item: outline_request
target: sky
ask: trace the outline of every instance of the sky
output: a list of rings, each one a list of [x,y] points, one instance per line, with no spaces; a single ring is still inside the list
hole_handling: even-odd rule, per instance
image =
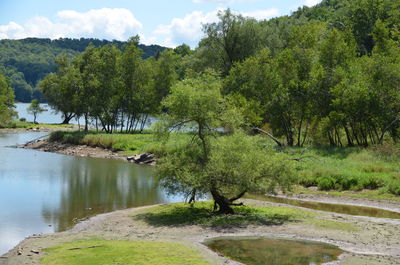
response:
[[[217,12],[228,8],[237,13],[261,20],[288,14],[304,5],[311,6],[317,4],[320,0],[139,0],[64,0],[60,1],[54,0],[0,0],[0,39],[19,39],[29,37],[35,37],[56,39],[62,37],[75,38],[88,37],[111,40],[126,40],[133,35],[140,35],[141,43],[148,44],[156,44],[168,47],[175,47],[183,43],[195,48],[203,36],[202,25],[208,23],[217,22]]]

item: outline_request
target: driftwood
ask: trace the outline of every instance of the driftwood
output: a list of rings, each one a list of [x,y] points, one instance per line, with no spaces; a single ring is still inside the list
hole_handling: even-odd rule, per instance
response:
[[[270,133],[266,131],[256,127],[254,127],[253,130],[260,132],[267,135],[268,136],[275,142],[276,142],[279,147],[280,145],[280,147],[284,145],[283,143],[282,143]]]

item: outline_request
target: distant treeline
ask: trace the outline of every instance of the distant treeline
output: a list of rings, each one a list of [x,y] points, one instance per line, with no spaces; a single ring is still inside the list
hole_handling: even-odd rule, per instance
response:
[[[59,57],[57,71],[47,76],[39,85],[50,103],[65,114],[66,122],[72,116],[85,116],[88,121],[97,122],[101,129],[111,132],[123,124],[128,131],[146,120],[147,115],[153,115],[169,109],[161,107],[163,100],[170,92],[171,87],[179,85],[181,81],[187,83],[205,73],[217,76],[219,91],[225,102],[235,106],[237,111],[228,116],[243,116],[248,127],[261,127],[284,145],[302,146],[308,143],[337,146],[367,146],[373,144],[391,143],[400,141],[400,2],[396,0],[324,0],[313,8],[304,7],[289,15],[262,21],[242,16],[228,10],[219,12],[217,22],[204,25],[204,36],[194,51],[185,44],[162,52],[144,60],[136,37],[120,50],[119,42],[99,47],[89,46],[77,57],[77,51],[70,49],[71,54]],[[210,86],[210,82],[204,82],[203,86]],[[54,52],[63,48],[53,47]],[[40,48],[45,45],[31,44]],[[188,99],[195,95],[186,95]]]
[[[56,67],[55,58],[61,55],[65,55],[70,58],[74,57],[85,50],[90,43],[95,47],[99,47],[112,44],[122,50],[126,42],[114,40],[112,41],[89,38],[72,39],[68,38],[62,38],[54,40],[43,38],[28,38],[19,40],[7,40],[9,39],[0,40],[0,72],[9,77],[17,101],[24,102],[29,102],[34,98],[44,100],[41,93],[36,86],[39,81],[49,73],[56,71]],[[143,58],[154,56],[166,48],[156,45],[147,46],[139,43],[139,48],[143,50]]]

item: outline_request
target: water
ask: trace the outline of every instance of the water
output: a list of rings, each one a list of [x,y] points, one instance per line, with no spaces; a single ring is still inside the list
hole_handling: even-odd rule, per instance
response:
[[[63,121],[61,113],[55,113],[55,111],[51,109],[51,107],[46,104],[40,104],[41,107],[46,109],[49,110],[38,114],[36,122],[41,123],[51,123],[49,124],[56,123],[54,124],[60,123]],[[18,118],[25,118],[28,122],[33,122],[33,115],[28,113],[26,110],[30,104],[28,103],[17,103],[16,105],[15,103],[16,109],[18,113]],[[71,122],[72,123],[77,124],[77,122],[74,118]],[[81,124],[84,124],[84,119],[81,118],[80,121]]]
[[[44,135],[46,133],[23,133],[19,134],[0,134],[0,255],[10,249],[26,236],[36,233],[49,233],[68,229],[79,219],[114,210],[151,204],[182,201],[177,197],[169,197],[159,188],[154,176],[154,168],[147,166],[141,166],[116,160],[76,157],[36,151],[27,149],[7,148],[5,146],[21,144]]]
[[[48,110],[37,115],[37,119],[35,120],[39,123],[58,124],[63,123],[62,113],[56,113],[49,105],[45,104],[40,104],[41,107]],[[18,119],[25,118],[29,122],[33,122],[33,115],[28,113],[27,109],[30,103],[15,103],[16,109],[18,115]],[[149,116],[146,123],[144,127],[146,129],[150,128],[151,125],[158,120],[156,117]],[[79,119],[80,126],[84,126],[85,123],[84,116]],[[78,124],[78,120],[74,118],[69,122],[72,124]],[[94,126],[94,122],[92,122],[91,126]]]
[[[260,195],[248,195],[247,198],[268,201],[276,203],[282,203],[296,206],[318,210],[325,211],[340,213],[351,215],[384,218],[400,219],[400,213],[387,210],[380,209],[372,207],[359,206],[342,204],[325,203],[319,202],[305,201],[285,198],[281,197]]]
[[[224,238],[216,238],[206,242],[205,243],[210,249],[239,262],[249,265],[262,265],[266,264],[271,265],[316,265],[336,260],[339,255],[344,251],[333,245],[311,241],[258,237],[226,237]]]

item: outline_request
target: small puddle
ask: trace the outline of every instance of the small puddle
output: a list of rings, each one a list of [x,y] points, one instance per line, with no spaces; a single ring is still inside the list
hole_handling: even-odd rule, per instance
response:
[[[247,195],[246,198],[253,199],[268,201],[276,203],[280,203],[292,205],[307,208],[318,210],[331,212],[340,213],[351,215],[384,218],[400,219],[400,213],[387,210],[380,209],[372,207],[358,206],[354,205],[338,204],[318,202],[307,201],[292,199],[285,198],[273,196],[261,195],[255,195]]]
[[[214,251],[232,259],[248,265],[263,265],[267,264],[272,265],[316,265],[337,260],[338,256],[345,252],[336,246],[325,243],[310,241],[260,237],[224,237],[220,238],[215,238],[205,242],[205,245]]]

